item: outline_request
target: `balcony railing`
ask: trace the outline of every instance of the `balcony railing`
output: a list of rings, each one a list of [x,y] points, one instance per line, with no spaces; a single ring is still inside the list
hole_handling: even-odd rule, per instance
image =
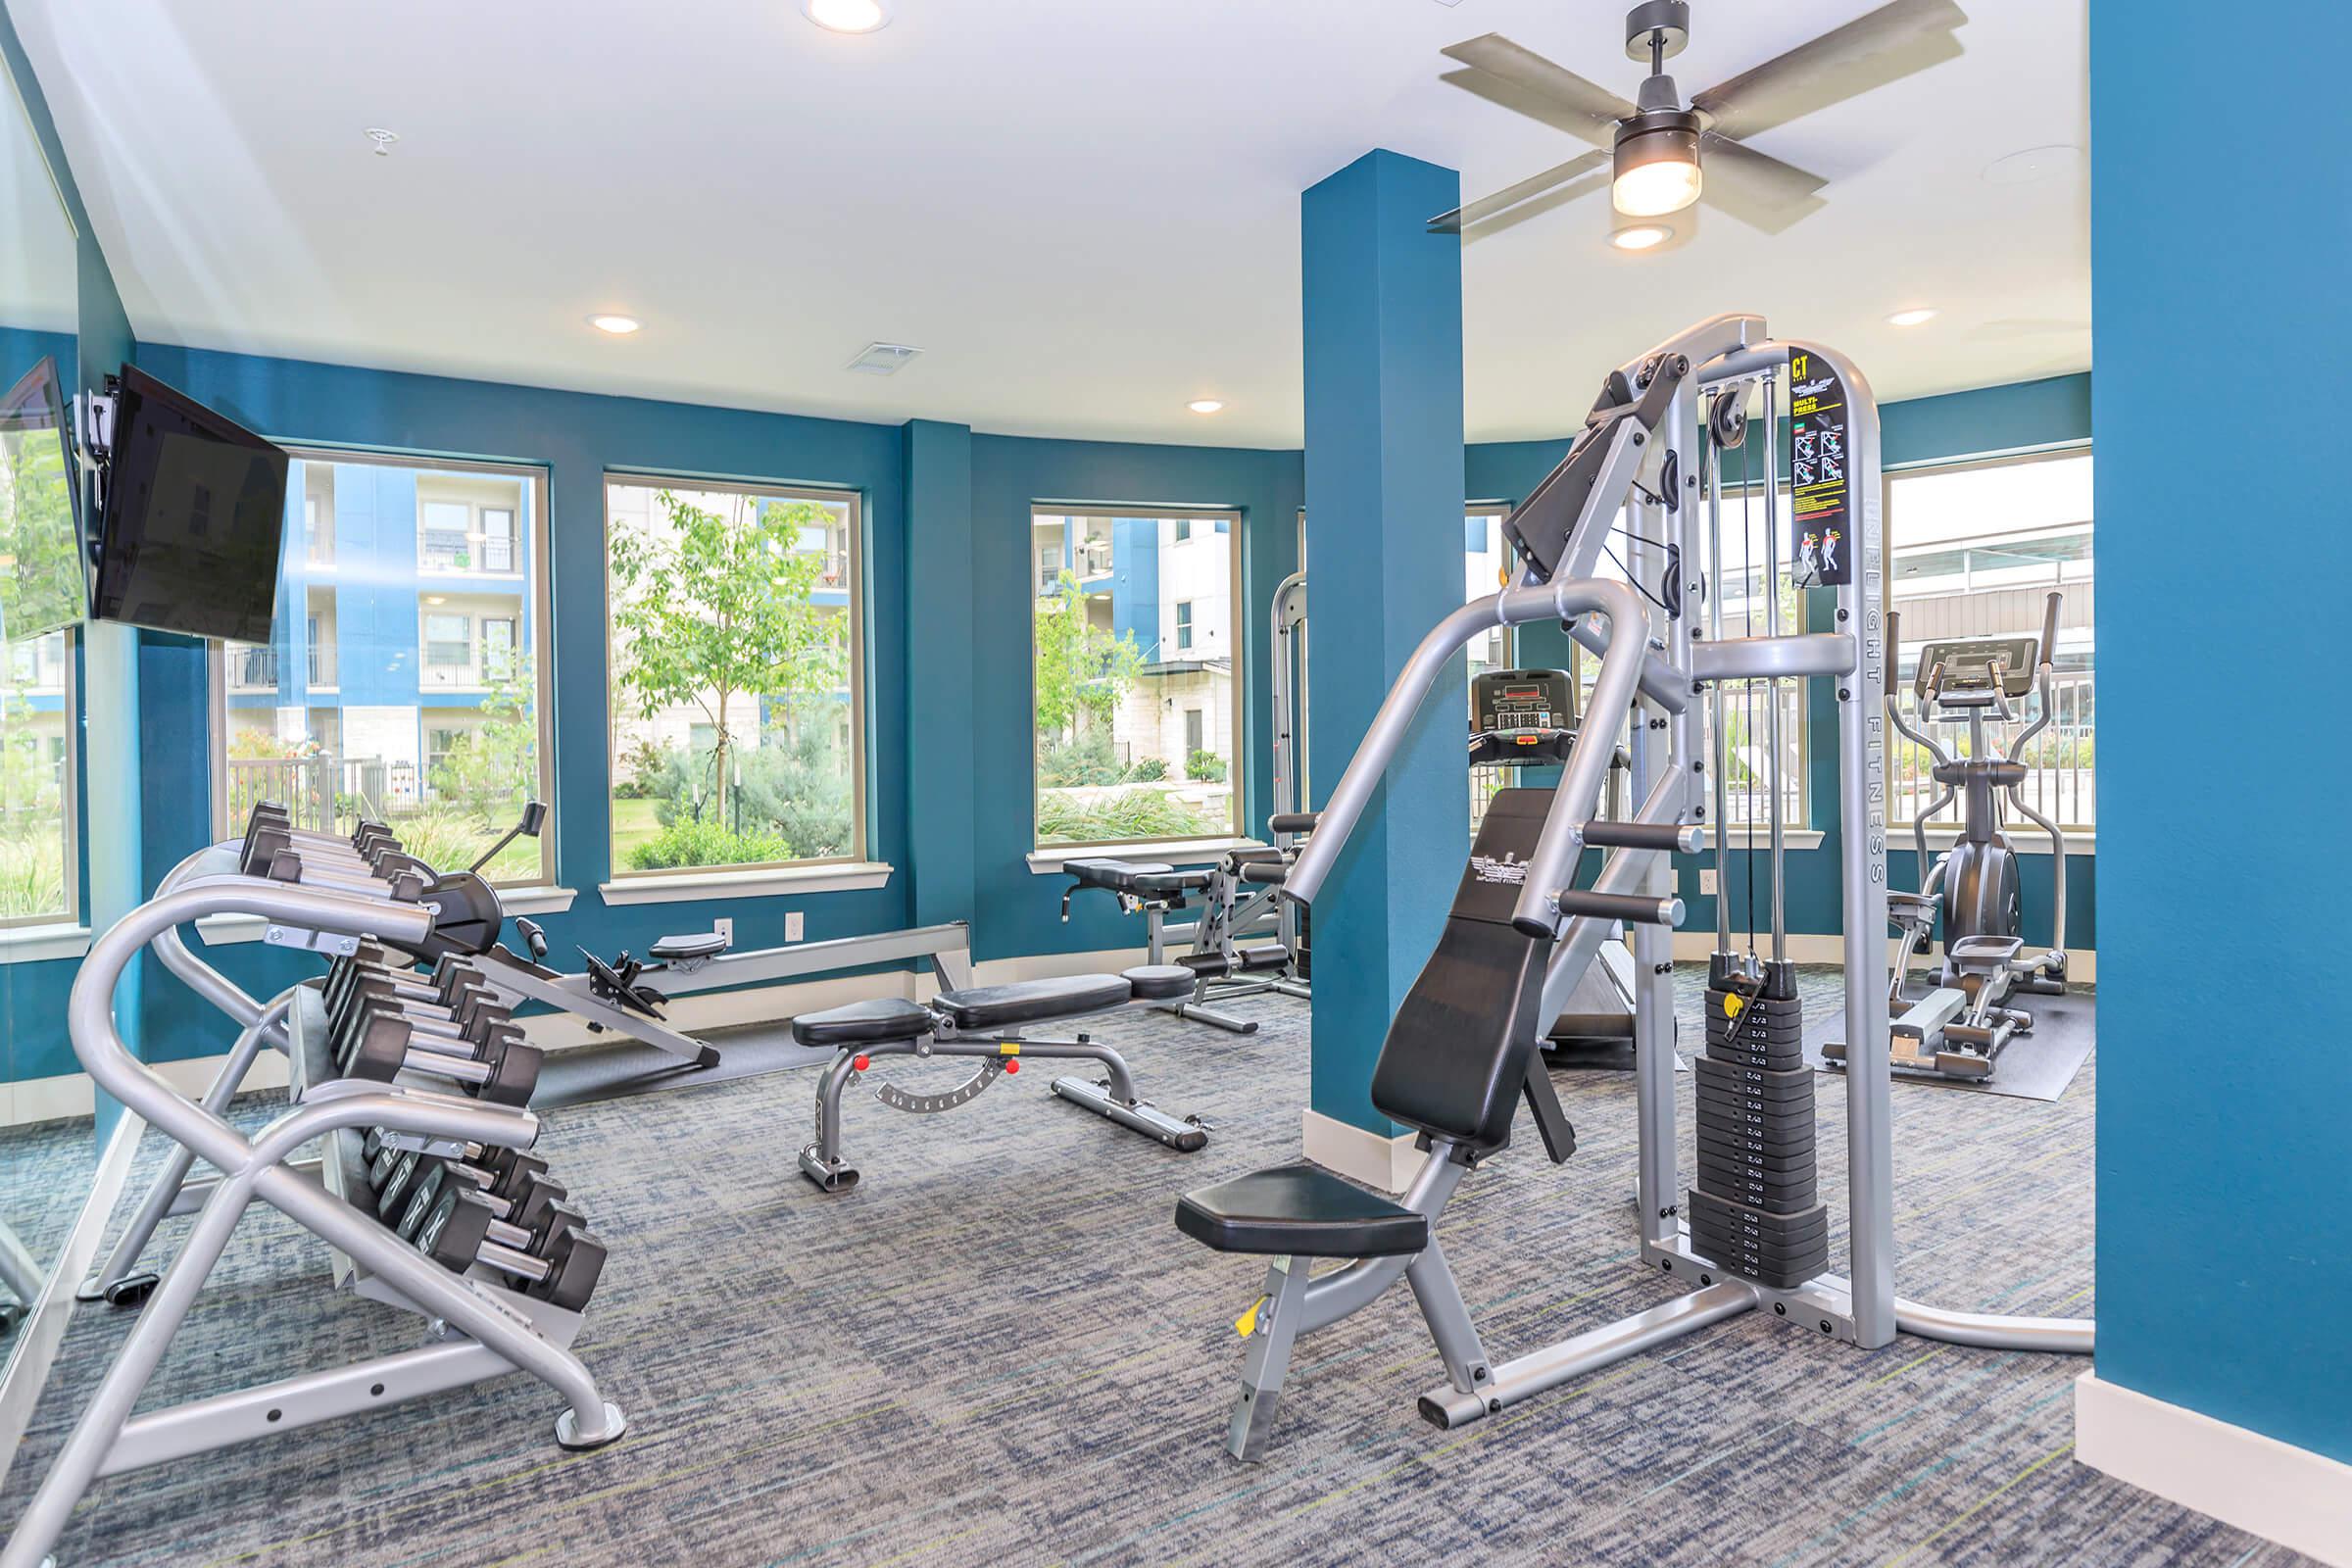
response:
[[[226,684],[231,691],[276,690],[279,685],[279,663],[277,652],[273,647],[231,647],[226,652]]]
[[[255,804],[268,800],[287,806],[295,828],[320,832],[350,832],[363,815],[381,817],[391,806],[413,803],[416,797],[416,764],[375,759],[346,759],[330,754],[289,759],[231,759],[227,765],[226,823],[243,824]]]

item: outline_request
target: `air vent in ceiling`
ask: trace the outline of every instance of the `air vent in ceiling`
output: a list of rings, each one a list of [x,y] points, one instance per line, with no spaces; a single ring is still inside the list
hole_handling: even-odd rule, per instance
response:
[[[850,370],[887,376],[896,372],[924,351],[908,345],[874,342],[865,347],[847,367]]]

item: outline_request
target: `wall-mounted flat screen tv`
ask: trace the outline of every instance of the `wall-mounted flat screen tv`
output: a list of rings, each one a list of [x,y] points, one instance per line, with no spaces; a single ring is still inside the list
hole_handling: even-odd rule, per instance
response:
[[[108,473],[95,545],[94,616],[192,635],[267,643],[273,618],[290,460],[287,452],[130,365],[120,373]]]
[[[84,616],[87,590],[75,504],[77,489],[64,394],[54,360],[44,357],[0,398],[0,644],[10,644],[79,622]]]

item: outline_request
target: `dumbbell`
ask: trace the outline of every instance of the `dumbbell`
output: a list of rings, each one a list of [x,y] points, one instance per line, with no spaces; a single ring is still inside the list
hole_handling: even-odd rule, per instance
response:
[[[469,1185],[513,1207],[562,1200],[565,1190],[548,1178],[546,1160],[526,1154],[488,1164],[477,1164],[470,1160],[452,1160],[387,1146],[368,1162],[368,1177],[378,1218],[388,1224],[396,1223],[413,1192],[436,1166],[453,1165]],[[532,1196],[541,1186],[553,1190],[551,1199],[535,1200]]]
[[[362,875],[378,875],[380,858],[388,855],[405,855],[399,840],[385,824],[366,821],[348,838],[294,828],[289,812],[259,807],[251,813],[239,856],[239,869],[247,875],[268,876],[272,859],[281,852],[289,852],[321,869],[334,869]]]
[[[549,1167],[545,1158],[521,1149],[466,1144],[457,1159],[471,1179],[479,1182],[483,1191],[511,1201],[526,1192],[533,1180],[545,1178]],[[395,1135],[390,1129],[371,1129],[362,1144],[369,1188],[380,1197],[400,1161],[414,1154],[420,1159],[439,1157],[418,1154],[416,1151],[400,1148],[390,1142]]]
[[[457,1273],[481,1263],[521,1282],[524,1294],[573,1312],[585,1308],[608,1254],[605,1246],[584,1229],[567,1225],[550,1235],[544,1255],[519,1250],[493,1239],[492,1228],[500,1222],[492,1204],[480,1196],[451,1185],[444,1189],[413,1238],[417,1250]]]
[[[429,972],[416,970],[407,954],[396,954],[374,943],[364,943],[350,956],[337,956],[330,961],[326,990],[331,1002],[340,989],[365,976],[380,976],[405,991],[413,991],[436,1003],[447,1004],[467,985],[487,987],[492,983],[480,967],[469,959],[446,954]]]
[[[471,1194],[489,1204],[495,1217],[487,1232],[489,1241],[545,1257],[560,1232],[587,1227],[583,1213],[564,1202],[565,1191],[560,1184],[544,1180],[532,1183],[519,1203],[486,1193],[452,1165],[439,1162],[411,1182],[407,1200],[395,1219],[388,1221],[403,1240],[414,1241],[443,1195],[451,1191]]]
[[[371,999],[365,999],[341,1036],[337,1061],[346,1077],[387,1083],[404,1069],[451,1080],[475,1098],[501,1104],[525,1105],[536,1084],[544,1054],[522,1040],[519,1028],[504,1021],[491,1027],[480,1041],[467,1041],[423,1029],[397,1007],[380,1006]]]
[[[502,1025],[512,1025],[512,1006],[486,985],[460,989],[452,1004],[435,1002],[412,981],[405,984],[392,974],[361,974],[326,995],[329,1030],[339,1056],[345,1036],[365,1009],[397,1010],[417,1026],[418,1034],[442,1036],[454,1043],[448,1049],[470,1055]]]
[[[521,1250],[544,1251],[546,1240],[564,1225],[584,1226],[584,1218],[564,1203],[566,1189],[545,1176],[544,1169],[528,1172],[506,1193],[496,1190],[492,1173],[458,1161],[405,1157],[395,1162],[376,1197],[376,1216],[404,1239],[412,1241],[442,1192],[451,1188],[476,1193],[492,1205],[504,1230],[493,1228],[491,1239]]]
[[[461,1034],[475,1026],[474,1020],[493,1007],[500,1022],[513,1011],[479,970],[464,963],[440,965],[432,979],[402,969],[338,960],[329,971],[322,994],[330,1020],[338,1023],[347,1016],[359,998],[369,997],[408,1007],[419,1019],[448,1020]]]

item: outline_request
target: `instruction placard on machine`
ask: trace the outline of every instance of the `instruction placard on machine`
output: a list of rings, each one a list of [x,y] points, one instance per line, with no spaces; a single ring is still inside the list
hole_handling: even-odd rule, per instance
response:
[[[1852,581],[1853,555],[1849,517],[1848,462],[1848,407],[1842,383],[1833,369],[1802,351],[1789,355],[1791,519],[1790,555],[1796,586],[1842,585]]]

